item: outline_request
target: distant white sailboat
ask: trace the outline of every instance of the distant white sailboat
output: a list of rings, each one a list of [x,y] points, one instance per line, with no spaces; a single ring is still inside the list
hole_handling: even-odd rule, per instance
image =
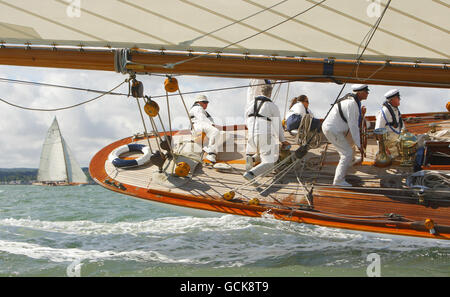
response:
[[[61,134],[57,119],[55,117],[47,133],[47,135],[43,145],[37,179],[38,182],[33,184],[44,185],[70,185],[87,184],[89,180],[75,159],[66,142]]]

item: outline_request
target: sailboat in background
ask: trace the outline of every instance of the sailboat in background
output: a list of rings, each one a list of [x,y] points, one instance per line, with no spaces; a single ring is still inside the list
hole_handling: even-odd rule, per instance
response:
[[[37,181],[34,185],[72,185],[87,184],[88,180],[87,177],[75,159],[66,142],[62,136],[56,117],[48,130],[46,138],[44,142],[41,154],[39,170],[38,169]]]

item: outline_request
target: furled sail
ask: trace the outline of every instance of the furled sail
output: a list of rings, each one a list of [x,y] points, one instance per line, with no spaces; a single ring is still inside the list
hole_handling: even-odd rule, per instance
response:
[[[367,60],[382,60],[436,63],[450,63],[450,17],[450,4],[447,0],[400,1],[376,0],[237,0],[233,1],[185,0],[148,1],[142,0],[100,0],[92,1],[70,0],[44,0],[40,1],[18,0],[1,0],[0,5],[0,42],[11,44],[92,46],[121,48],[138,48],[189,51],[217,51],[229,53],[317,57],[325,58],[354,59],[361,50],[362,43],[389,1],[389,7],[363,57]]]
[[[79,183],[87,183],[88,181],[86,176],[79,166],[61,134],[56,116],[47,132],[47,135],[43,145],[37,179],[40,182],[56,182]]]

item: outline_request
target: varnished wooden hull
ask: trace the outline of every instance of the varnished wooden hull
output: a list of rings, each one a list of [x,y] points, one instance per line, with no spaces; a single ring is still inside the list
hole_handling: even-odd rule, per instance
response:
[[[445,202],[449,199],[419,201],[419,197],[415,196],[412,190],[405,189],[401,191],[403,198],[398,195],[398,189],[389,190],[370,187],[341,188],[323,184],[315,185],[312,198],[313,207],[308,207],[307,203],[290,202],[289,195],[285,197],[281,205],[272,201],[261,201],[259,205],[249,205],[247,201],[238,197],[230,201],[224,200],[221,195],[225,189],[210,192],[193,189],[183,192],[152,187],[139,186],[117,180],[105,171],[105,164],[111,151],[120,146],[132,142],[132,137],[115,142],[107,146],[97,153],[90,162],[90,174],[97,183],[110,190],[134,197],[172,205],[222,213],[254,217],[269,215],[276,219],[288,221],[361,231],[428,238],[443,239],[450,239],[450,202]],[[425,222],[428,218],[434,222],[434,230],[427,228]],[[294,200],[299,197],[292,197]]]

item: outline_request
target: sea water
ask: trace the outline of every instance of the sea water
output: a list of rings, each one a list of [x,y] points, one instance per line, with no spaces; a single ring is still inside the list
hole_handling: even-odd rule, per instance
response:
[[[178,277],[207,276],[231,277],[242,276],[252,277],[345,276],[450,276],[450,242],[441,240],[400,237],[350,231],[274,220],[269,216],[262,218],[253,218],[223,214],[212,216],[195,216],[155,203],[115,193],[96,185],[68,187],[56,187],[13,185],[0,185],[0,276],[174,276]]]

